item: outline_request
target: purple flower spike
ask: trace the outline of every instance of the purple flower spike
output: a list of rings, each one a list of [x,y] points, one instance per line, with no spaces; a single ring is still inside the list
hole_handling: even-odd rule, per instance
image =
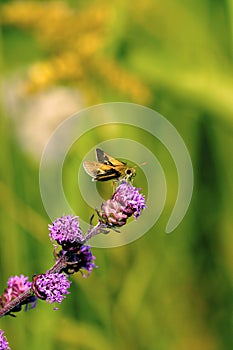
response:
[[[79,221],[77,216],[73,216],[69,215],[68,216],[64,216],[60,218],[58,218],[51,224],[53,225],[48,225],[50,233],[49,235],[51,240],[55,240],[58,244],[62,246],[64,250],[69,250],[71,246],[72,247],[76,246],[80,244],[85,240],[83,236],[82,232],[79,226]]]
[[[0,330],[0,350],[10,350],[9,344],[4,335],[3,336],[4,332],[3,330]]]
[[[47,273],[45,274],[37,275],[34,279],[32,286],[33,290],[38,298],[45,300],[49,303],[55,303],[53,302],[61,303],[64,298],[65,298],[65,294],[70,294],[67,290],[70,286],[71,283],[63,273],[58,273],[50,274],[52,273]]]

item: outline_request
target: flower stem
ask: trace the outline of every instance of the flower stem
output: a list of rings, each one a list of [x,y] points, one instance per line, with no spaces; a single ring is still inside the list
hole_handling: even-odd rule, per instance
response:
[[[106,233],[105,234],[109,232],[110,231],[106,230],[107,226],[102,222],[99,221],[96,226],[90,228],[87,233],[85,237],[85,242],[86,242],[98,234],[102,233]]]
[[[62,255],[60,259],[56,261],[56,262],[47,272],[52,274],[56,273],[60,273],[61,270],[66,267],[67,263],[67,259],[66,255]]]
[[[33,294],[33,292],[31,288],[29,288],[29,289],[25,291],[17,297],[16,298],[12,300],[2,308],[0,308],[0,318],[7,314],[8,313],[19,304],[21,303]]]

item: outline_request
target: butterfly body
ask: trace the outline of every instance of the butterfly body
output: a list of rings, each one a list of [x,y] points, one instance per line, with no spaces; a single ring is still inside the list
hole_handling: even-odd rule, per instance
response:
[[[91,176],[93,181],[101,181],[116,180],[120,181],[125,180],[131,180],[135,175],[135,169],[131,167],[128,167],[126,163],[120,161],[108,155],[101,149],[97,148],[96,151],[96,155],[98,162],[92,161],[85,161],[83,164],[85,171]]]

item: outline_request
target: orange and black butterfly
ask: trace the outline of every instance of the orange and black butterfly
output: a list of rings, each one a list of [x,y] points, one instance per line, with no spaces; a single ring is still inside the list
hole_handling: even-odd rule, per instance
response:
[[[120,181],[125,180],[130,181],[135,175],[135,169],[131,167],[128,167],[126,163],[120,161],[108,155],[101,149],[97,148],[96,151],[96,155],[98,162],[92,161],[85,161],[83,164],[85,171],[91,176],[93,181],[101,181],[116,180]]]

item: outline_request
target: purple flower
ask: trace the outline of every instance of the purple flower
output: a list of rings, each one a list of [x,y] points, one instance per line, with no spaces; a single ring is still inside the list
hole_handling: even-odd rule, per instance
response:
[[[67,259],[67,264],[63,271],[64,272],[70,275],[76,272],[80,271],[83,277],[87,276],[92,272],[93,268],[97,267],[94,262],[95,258],[96,259],[93,255],[91,251],[91,247],[88,245],[82,245],[76,252],[72,251],[66,252],[62,251],[62,254],[66,253]],[[83,269],[87,271],[88,271],[87,275],[82,271]]]
[[[122,182],[117,188],[111,199],[102,204],[100,212],[97,212],[99,216],[101,222],[107,225],[107,227],[119,227],[125,225],[128,218],[133,215],[135,219],[141,215],[141,211],[145,208],[145,197],[139,193],[139,189],[126,182]]]
[[[91,246],[87,245],[82,245],[79,251],[80,263],[79,261],[80,268],[80,272],[82,268],[83,269],[87,271],[88,271],[88,275],[92,272],[93,268],[95,268],[97,267],[94,262],[95,258],[96,259],[94,255],[93,257],[91,250]],[[81,275],[85,276],[84,274]]]
[[[101,220],[103,222],[109,227],[113,227],[115,226],[119,227],[125,225],[128,217],[127,213],[125,211],[125,206],[115,200],[111,199],[103,203],[101,207],[101,211],[99,212],[98,213]]]
[[[0,330],[0,350],[10,350],[9,344],[4,335],[3,336],[4,332],[3,330]]]
[[[64,216],[60,218],[58,218],[51,224],[53,225],[48,225],[50,233],[49,235],[51,240],[55,240],[59,245],[62,245],[63,250],[69,250],[81,244],[85,240],[81,230],[79,226],[79,221],[77,216],[73,216],[69,215],[68,216]]]
[[[3,308],[5,306],[14,299],[18,297],[23,293],[29,289],[31,288],[31,282],[28,281],[28,278],[21,274],[20,276],[11,276],[8,280],[7,284],[8,286],[0,297],[0,304]],[[36,305],[37,298],[35,296],[31,295],[12,309],[10,313],[15,312],[21,311],[23,305],[26,305],[25,310],[32,308],[34,308]]]
[[[131,184],[126,182],[122,182],[116,189],[115,193],[113,195],[112,199],[115,200],[125,206],[125,211],[129,213],[133,212],[135,220],[138,216],[140,216],[142,210],[145,209],[145,199],[144,195],[140,194],[139,191],[141,189],[132,186]]]
[[[9,303],[11,300],[16,298],[21,294],[27,290],[31,288],[31,282],[28,281],[28,277],[24,277],[24,275],[19,275],[21,276],[12,276],[8,279],[7,286],[7,287],[1,297],[1,304],[3,305]]]
[[[5,294],[9,301],[12,299],[17,297],[22,293],[27,290],[31,288],[31,282],[28,281],[28,277],[26,277],[22,274],[19,276],[12,276],[9,278],[7,283],[8,287],[5,291],[6,294]]]
[[[45,300],[49,303],[55,303],[53,302],[61,303],[64,298],[65,298],[65,294],[70,294],[67,290],[70,286],[71,283],[63,273],[48,273],[44,274],[41,274],[36,276],[34,279],[32,286],[33,290],[38,298]]]

